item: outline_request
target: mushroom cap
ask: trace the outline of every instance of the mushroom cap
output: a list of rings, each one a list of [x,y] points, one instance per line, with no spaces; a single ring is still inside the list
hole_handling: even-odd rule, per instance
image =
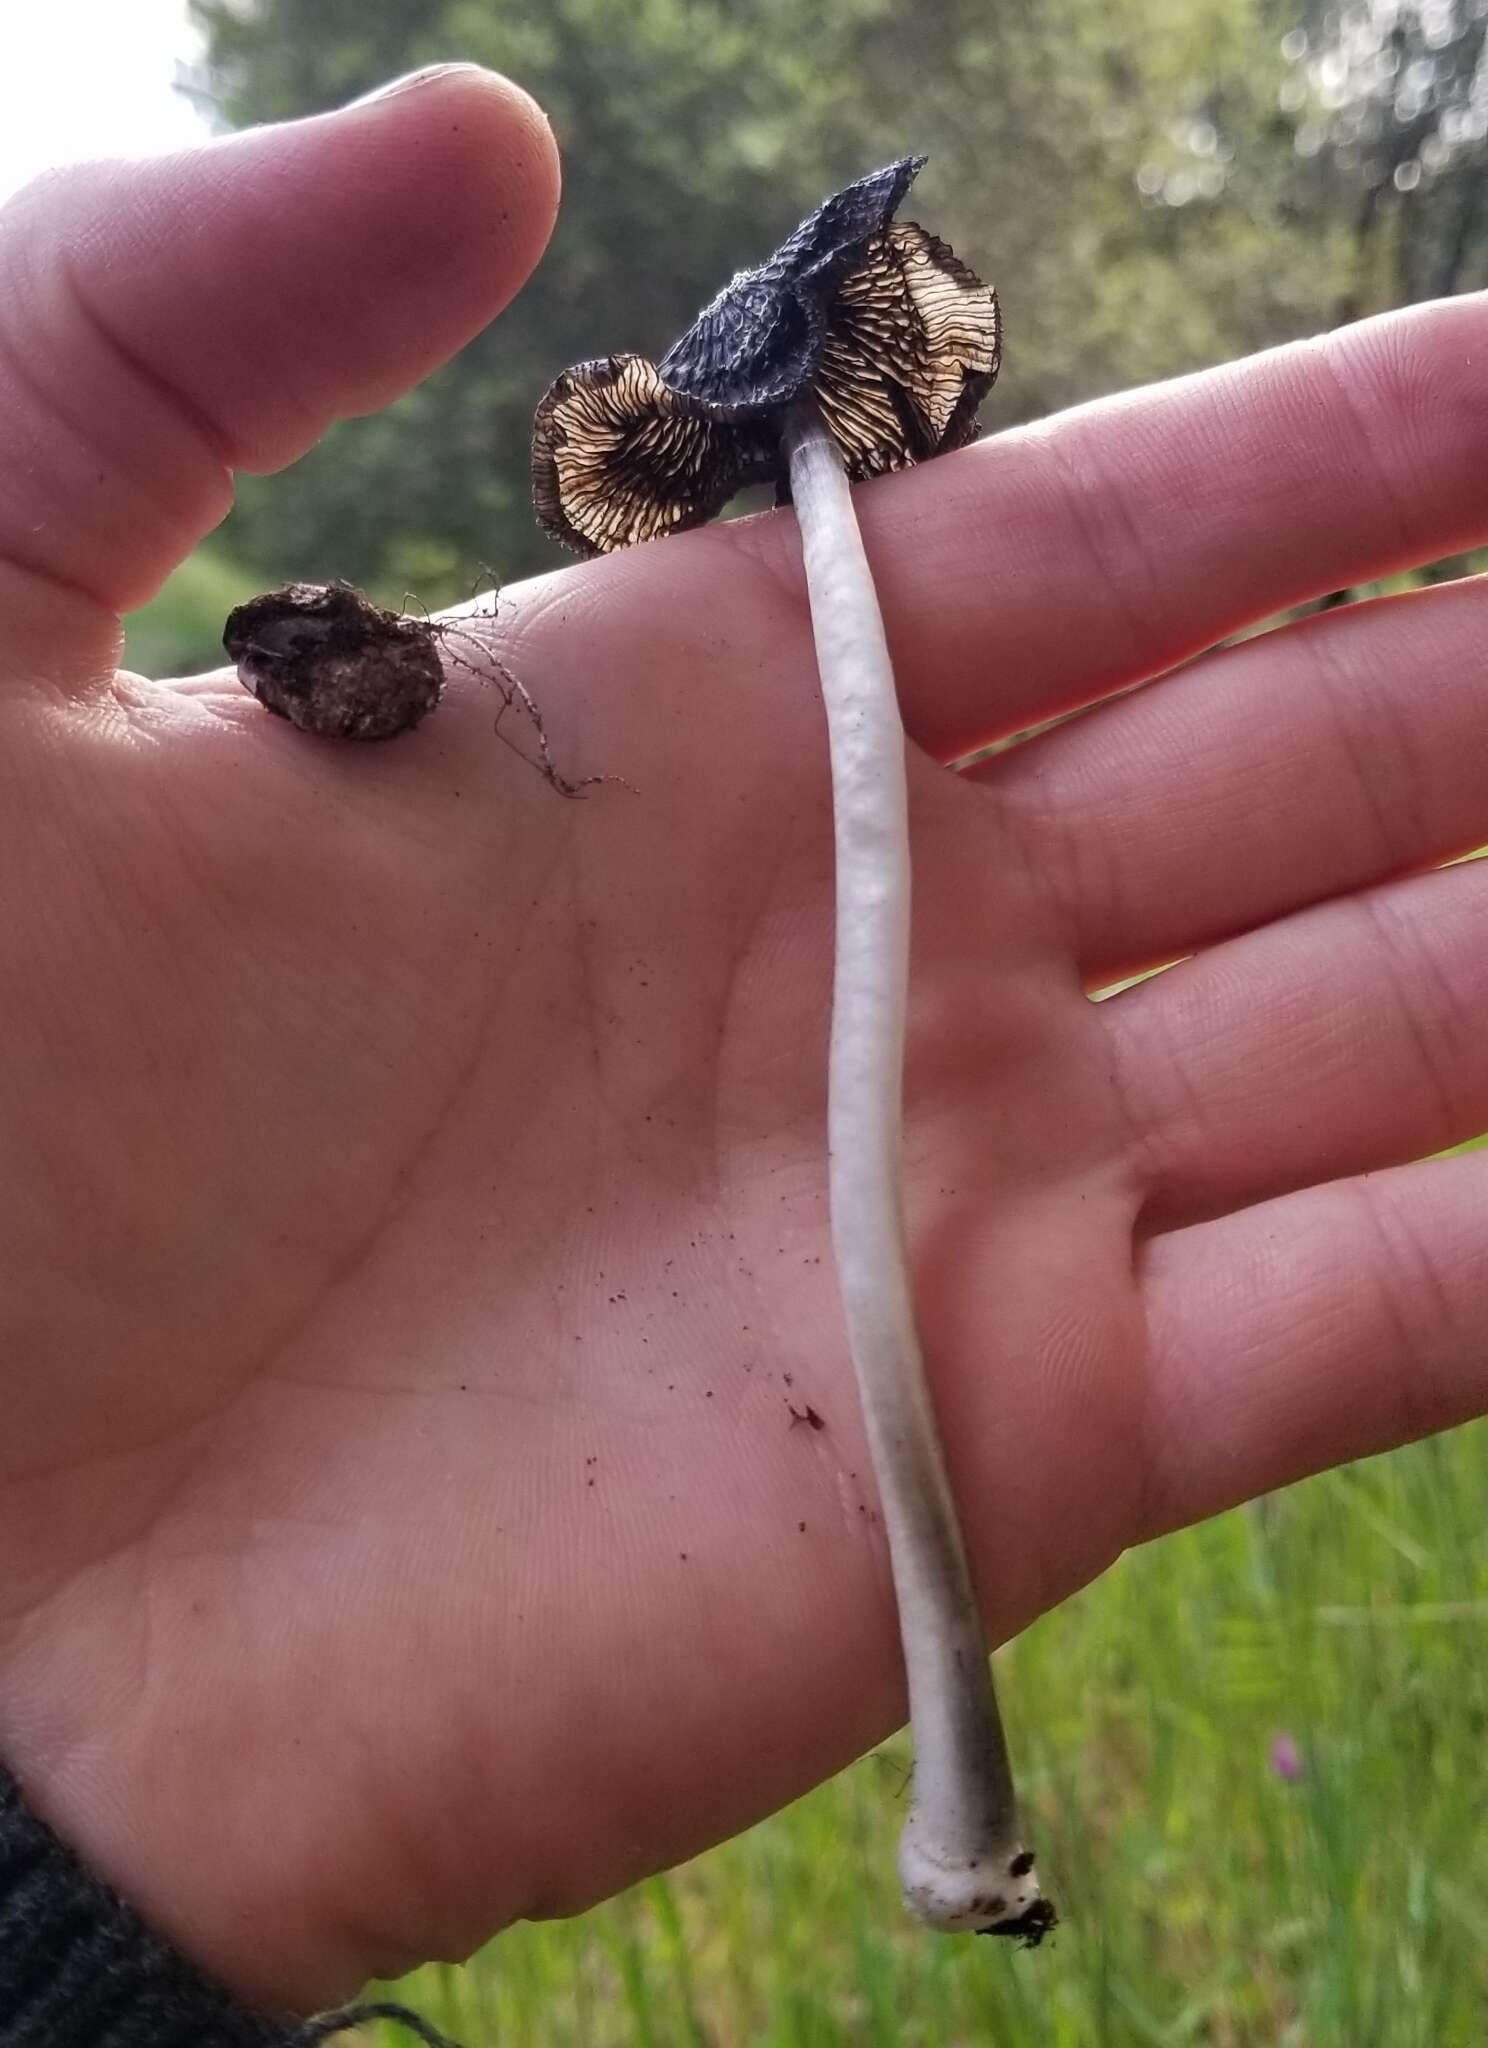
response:
[[[783,497],[788,487],[782,436],[789,408],[814,399],[854,481],[911,465],[973,439],[978,407],[998,373],[1001,336],[997,296],[926,229],[892,218],[926,158],[907,155],[828,198],[762,266],[738,273],[656,365],[638,354],[613,355],[576,364],[556,378],[536,410],[532,455],[534,510],[545,531],[581,554],[593,555],[704,523],[746,484],[773,480]]]
[[[435,630],[428,622],[384,611],[353,586],[338,582],[327,586],[292,584],[252,598],[228,614],[223,641],[243,683],[267,709],[307,732],[335,739],[376,740],[391,738],[414,726],[438,704],[444,675]]]

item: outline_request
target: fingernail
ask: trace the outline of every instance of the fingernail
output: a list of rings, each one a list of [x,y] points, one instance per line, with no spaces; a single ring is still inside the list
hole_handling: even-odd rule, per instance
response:
[[[355,108],[413,91],[460,74],[479,75],[484,67],[468,62],[445,62],[427,66],[379,87],[347,103],[348,107]]]

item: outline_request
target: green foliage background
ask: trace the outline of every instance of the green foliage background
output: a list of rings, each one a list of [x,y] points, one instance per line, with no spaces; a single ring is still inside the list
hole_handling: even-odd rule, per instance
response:
[[[1428,61],[1438,77],[1408,121],[1319,0],[722,0],[190,0],[207,37],[223,125],[294,117],[337,105],[419,64],[476,59],[518,77],[547,107],[565,156],[564,206],[549,254],[518,301],[452,363],[377,418],[342,423],[285,478],[242,480],[238,505],[210,550],[234,597],[281,578],[348,576],[395,605],[411,593],[431,607],[561,560],[530,517],[527,456],[532,408],[556,370],[581,357],[623,348],[659,354],[733,269],[764,254],[827,190],[909,148],[931,153],[912,206],[1001,290],[1008,334],[1003,375],[985,413],[991,431],[1088,398],[1244,354],[1408,297],[1488,283],[1488,144],[1440,138],[1465,107],[1485,30],[1469,0],[1449,0],[1451,37],[1422,17],[1391,61]],[[130,661],[152,673],[213,664],[221,658],[196,575],[131,623]]]
[[[227,0],[201,0],[228,117],[238,122],[298,115],[336,104],[417,63],[474,58],[518,77],[548,108],[565,155],[564,207],[549,255],[520,300],[455,362],[381,417],[338,427],[286,483],[248,480],[223,540],[266,572],[331,575],[416,590],[430,603],[465,592],[484,563],[505,580],[559,559],[529,515],[526,456],[532,408],[553,374],[570,361],[624,347],[658,355],[735,268],[764,254],[825,191],[911,147],[931,153],[912,206],[1001,288],[1008,330],[1006,367],[988,417],[999,425],[1327,326],[1347,283],[1350,254],[1345,216],[1327,219],[1279,102],[1282,35],[1296,9],[1267,0],[999,0],[639,0],[377,0],[264,0],[248,14]],[[1222,190],[1178,206],[1142,195],[1139,170],[1194,162],[1185,131],[1198,114],[1215,133],[1206,165],[1224,169]]]

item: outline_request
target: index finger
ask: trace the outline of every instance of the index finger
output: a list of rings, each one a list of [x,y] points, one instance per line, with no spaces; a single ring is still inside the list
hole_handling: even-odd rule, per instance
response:
[[[1160,672],[1246,625],[1321,593],[1484,543],[1488,525],[1488,293],[1396,312],[1209,371],[1086,405],[859,489],[855,495],[885,614],[907,725],[922,746],[944,759]],[[779,579],[797,577],[794,520],[768,517],[735,523],[718,536]],[[640,579],[665,573],[675,603],[677,576],[711,578],[718,564],[702,535],[693,549],[680,537],[632,566]]]

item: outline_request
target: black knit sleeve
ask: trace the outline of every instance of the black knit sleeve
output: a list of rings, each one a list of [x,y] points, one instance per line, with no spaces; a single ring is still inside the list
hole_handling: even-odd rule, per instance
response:
[[[398,2018],[427,2043],[443,2038],[405,2010],[389,2005],[348,2007],[315,2020],[253,2012],[232,1998],[144,1925],[130,1904],[89,1874],[46,1824],[29,1811],[12,1775],[0,1763],[0,2048],[310,2048],[366,2018]]]

